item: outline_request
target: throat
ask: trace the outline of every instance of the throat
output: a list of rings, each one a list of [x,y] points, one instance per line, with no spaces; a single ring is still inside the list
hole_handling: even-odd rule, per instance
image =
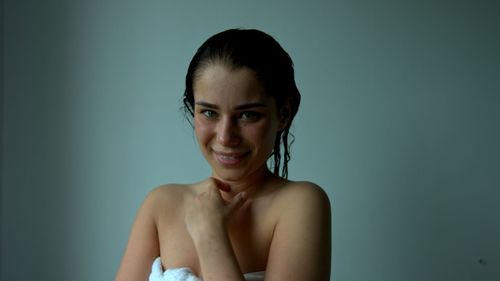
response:
[[[230,186],[229,187],[229,191],[221,191],[222,198],[227,202],[231,201],[233,197],[242,192],[246,192],[248,198],[254,197],[259,190],[275,177],[268,169],[266,169],[259,173],[255,173],[248,177],[242,180],[236,181],[231,181],[225,180],[214,175],[212,176]]]

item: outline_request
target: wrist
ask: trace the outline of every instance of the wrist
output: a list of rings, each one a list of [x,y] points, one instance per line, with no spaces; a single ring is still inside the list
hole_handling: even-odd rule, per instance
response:
[[[215,245],[219,242],[224,240],[228,240],[228,237],[226,229],[223,225],[212,224],[196,232],[191,234],[191,237],[196,248],[204,247],[207,246],[211,247]]]

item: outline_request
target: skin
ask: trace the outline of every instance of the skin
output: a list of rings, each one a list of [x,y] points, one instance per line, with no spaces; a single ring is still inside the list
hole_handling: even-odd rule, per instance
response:
[[[202,153],[212,168],[212,176],[198,183],[183,186],[172,184],[159,187],[149,194],[138,212],[116,280],[147,280],[152,262],[157,256],[161,256],[164,268],[188,267],[205,281],[242,280],[244,272],[266,271],[265,281],[289,280],[329,280],[331,256],[331,217],[328,197],[320,187],[310,182],[294,182],[275,176],[267,170],[266,161],[272,150],[276,134],[286,126],[288,120],[276,106],[274,99],[267,95],[252,71],[246,68],[236,68],[216,62],[200,70],[194,85],[195,95],[195,133]]]

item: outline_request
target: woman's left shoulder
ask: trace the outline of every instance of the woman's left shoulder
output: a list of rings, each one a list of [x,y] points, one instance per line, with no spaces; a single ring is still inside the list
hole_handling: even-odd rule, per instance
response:
[[[314,183],[303,181],[288,181],[276,192],[275,203],[271,206],[275,212],[276,217],[270,249],[266,277],[279,279],[278,276],[292,273],[294,280],[329,280],[331,261],[331,242],[332,224],[330,203],[327,194],[322,187]]]
[[[278,192],[278,200],[287,205],[294,204],[294,205],[299,204],[303,206],[321,206],[330,209],[330,201],[328,195],[324,189],[320,186],[312,182],[306,181],[289,181],[281,187]]]
[[[284,184],[282,188],[281,187],[282,192],[287,194],[290,196],[310,196],[324,198],[328,198],[328,196],[324,189],[320,186],[312,182],[308,181],[289,181]]]

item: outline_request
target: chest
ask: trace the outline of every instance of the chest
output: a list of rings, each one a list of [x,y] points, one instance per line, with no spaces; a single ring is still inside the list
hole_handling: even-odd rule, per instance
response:
[[[233,250],[243,272],[264,271],[266,266],[269,250],[271,244],[275,221],[272,215],[265,210],[256,206],[243,214],[233,219],[228,227],[228,233]],[[158,226],[158,234],[160,246],[160,251],[163,264],[166,268],[187,267],[191,268],[196,274],[200,274],[200,267],[195,247],[190,237],[184,222],[184,211],[177,209],[178,213],[174,216],[164,220],[160,219]]]

